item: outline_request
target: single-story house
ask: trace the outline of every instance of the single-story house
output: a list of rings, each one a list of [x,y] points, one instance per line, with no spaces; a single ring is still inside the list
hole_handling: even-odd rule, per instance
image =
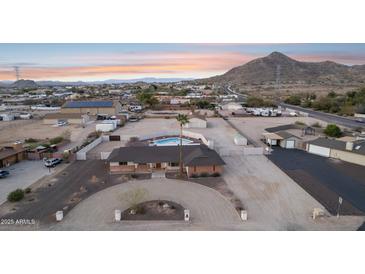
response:
[[[334,139],[330,139],[321,137],[317,139],[307,142],[306,148],[307,152],[318,155],[342,160],[348,162],[356,164],[365,166],[365,140],[357,140],[352,142],[350,141],[343,141]]]
[[[43,118],[43,123],[46,124],[56,124],[59,122],[64,121],[69,123],[70,124],[86,124],[90,119],[90,118],[87,114],[75,113],[48,113],[50,114],[46,114]]]
[[[290,133],[286,131],[280,131],[276,132],[269,132],[263,133],[263,135],[265,139],[265,143],[271,146],[277,146],[277,145],[284,148],[291,149],[299,147],[299,142],[301,138]]]
[[[0,168],[6,167],[10,165],[14,164],[26,158],[25,150],[22,145],[23,144],[17,143],[15,143],[11,146],[0,147]]]
[[[205,117],[206,116],[198,115],[194,114],[193,116],[189,117],[189,122],[183,126],[185,127],[183,128],[207,128],[207,121]]]
[[[107,160],[110,172],[119,174],[128,173],[150,173],[156,170],[173,171],[179,170],[179,146],[132,146],[128,147],[121,147],[113,150]],[[220,175],[223,171],[223,166],[225,163],[216,151],[211,149],[201,143],[200,145],[194,145],[182,146],[183,152],[183,163],[184,171],[188,176],[199,175],[203,173],[210,174],[219,173]]]
[[[102,114],[112,115],[116,115],[120,112],[122,108],[120,102],[118,101],[114,101],[110,100],[102,101],[98,100],[100,101],[68,101],[63,105],[61,109],[61,113],[73,113],[93,115]]]

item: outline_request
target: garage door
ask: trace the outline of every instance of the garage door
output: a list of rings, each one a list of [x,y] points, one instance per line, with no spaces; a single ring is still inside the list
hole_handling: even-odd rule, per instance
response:
[[[330,155],[330,149],[328,148],[318,146],[310,144],[309,147],[309,152],[315,154],[326,157],[329,157]]]
[[[286,148],[289,149],[293,149],[295,146],[295,141],[293,140],[287,140],[286,143]]]

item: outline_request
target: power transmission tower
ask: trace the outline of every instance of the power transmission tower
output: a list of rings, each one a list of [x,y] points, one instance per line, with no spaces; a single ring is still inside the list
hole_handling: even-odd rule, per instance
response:
[[[17,82],[20,78],[20,76],[19,67],[17,66],[14,67],[15,71],[16,78]]]

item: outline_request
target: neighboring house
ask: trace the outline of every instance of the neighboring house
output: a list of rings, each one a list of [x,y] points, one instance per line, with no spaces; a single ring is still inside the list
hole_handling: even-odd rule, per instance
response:
[[[10,146],[0,147],[0,168],[6,167],[16,163],[26,158],[25,151],[21,143],[14,143],[14,144]]]
[[[359,140],[351,142],[352,141],[344,141],[333,139],[323,138],[319,138],[308,142],[306,148],[307,152],[318,155],[342,160],[348,162],[356,164],[365,166],[365,140]]]
[[[43,123],[46,124],[56,124],[60,122],[64,121],[70,124],[86,124],[90,119],[90,118],[87,114],[73,113],[48,113],[50,114],[46,114],[43,118]]]
[[[69,101],[64,104],[61,109],[61,113],[73,113],[93,115],[102,114],[113,115],[117,115],[121,110],[121,105],[119,101],[114,101],[108,100],[110,101]]]
[[[263,135],[265,139],[265,143],[271,146],[278,146],[289,149],[298,148],[300,143],[301,138],[290,133],[286,131],[280,131],[276,132],[271,132],[263,133]]]
[[[189,122],[183,126],[185,127],[183,128],[207,128],[207,122],[205,116],[198,115],[194,115],[190,117],[189,118]]]
[[[179,146],[132,146],[130,147],[121,147],[113,150],[107,160],[109,167],[111,173],[117,173],[121,174],[126,173],[149,173],[160,170],[169,171],[177,171],[179,168]],[[183,146],[183,161],[184,171],[188,176],[199,175],[203,173],[210,174],[219,173],[220,175],[223,171],[224,162],[215,150],[210,149],[206,145],[199,145]]]

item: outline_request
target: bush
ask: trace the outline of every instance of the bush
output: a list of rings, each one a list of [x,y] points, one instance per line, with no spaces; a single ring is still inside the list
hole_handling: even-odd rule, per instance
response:
[[[334,137],[340,137],[342,135],[342,131],[341,130],[337,125],[333,124],[328,124],[324,131],[324,132],[327,136]]]
[[[21,189],[15,189],[17,190],[13,191],[8,195],[7,200],[10,202],[16,202],[22,200],[24,197],[24,191]]]
[[[63,137],[61,136],[56,137],[49,140],[51,141],[49,141],[51,145],[53,145],[61,143],[63,141]]]
[[[31,193],[31,189],[32,188],[28,187],[23,191],[27,194]]]
[[[197,178],[200,177],[196,174],[192,174],[191,177],[193,178]]]
[[[313,127],[320,128],[323,126],[318,122],[316,122],[310,125]]]
[[[216,172],[212,174],[212,177],[220,177],[220,173]]]
[[[207,177],[210,175],[206,172],[204,172],[200,174],[200,177]]]
[[[284,102],[288,104],[295,105],[300,105],[301,103],[301,98],[297,95],[293,95],[289,96],[287,99],[286,98]]]
[[[25,143],[34,143],[38,142],[38,140],[33,138],[27,138],[26,140],[25,138]]]
[[[296,120],[295,125],[302,126],[306,126],[306,123],[305,123],[301,121],[297,121]]]

